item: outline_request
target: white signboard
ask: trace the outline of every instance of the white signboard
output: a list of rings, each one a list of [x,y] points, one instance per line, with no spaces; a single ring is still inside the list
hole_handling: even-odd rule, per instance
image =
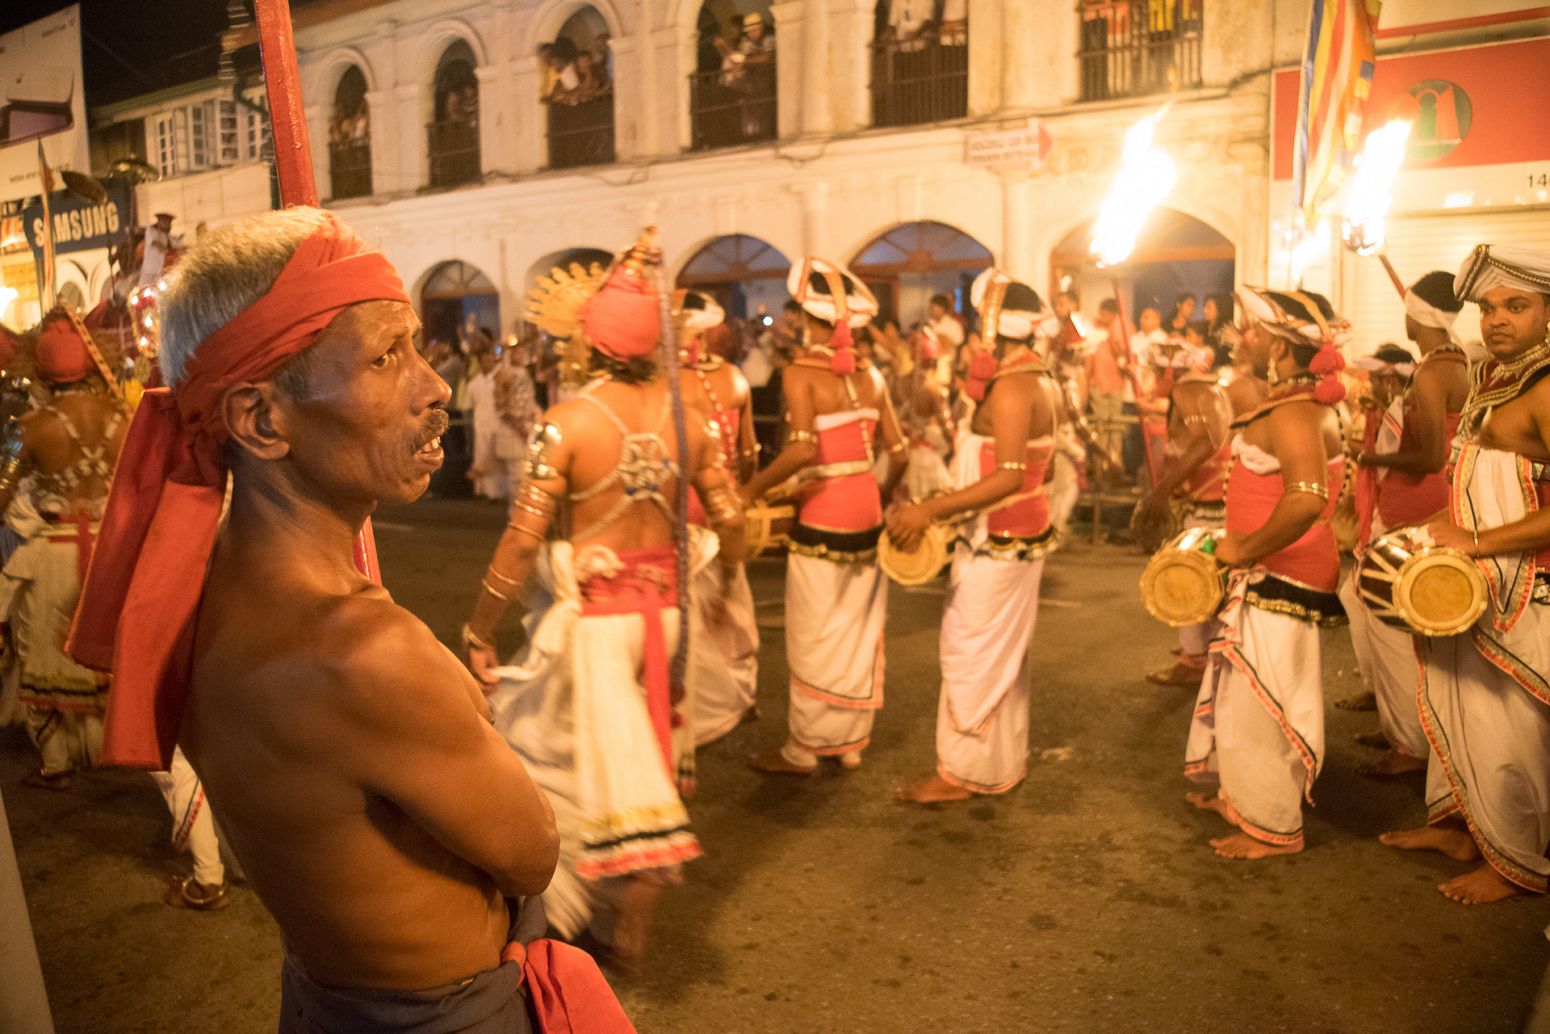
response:
[[[1025,127],[1003,130],[997,130],[968,134],[965,139],[966,145],[965,162],[971,165],[1004,166],[1018,166],[1036,169],[1041,168],[1052,145],[1052,139],[1040,120],[1030,119]]]
[[[0,36],[0,202],[41,194],[38,161],[39,143],[51,168],[89,172],[88,141],[84,100],[78,5]]]

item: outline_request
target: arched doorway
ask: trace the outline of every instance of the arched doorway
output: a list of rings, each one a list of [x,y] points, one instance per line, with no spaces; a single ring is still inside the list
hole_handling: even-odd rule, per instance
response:
[[[341,199],[369,196],[372,191],[369,106],[366,99],[367,83],[361,70],[352,64],[342,75],[335,91],[335,98],[329,126],[330,177],[332,198]]]
[[[875,238],[858,252],[850,265],[853,272],[871,287],[879,300],[881,314],[897,319],[904,328],[926,319],[931,297],[940,294],[950,298],[953,310],[966,317],[969,313],[969,288],[977,274],[992,265],[992,252],[975,238],[947,224],[930,220],[900,224]]]
[[[501,327],[498,289],[481,271],[471,264],[455,260],[442,263],[433,269],[421,289],[421,315],[425,342],[440,341],[450,343],[455,349],[470,351],[480,330],[486,330],[498,341]]]
[[[1094,314],[1101,301],[1114,295],[1114,283],[1118,279],[1126,316],[1134,323],[1141,306],[1157,305],[1165,319],[1180,295],[1193,294],[1200,300],[1211,294],[1231,291],[1235,281],[1235,247],[1226,237],[1205,222],[1172,209],[1160,208],[1149,218],[1130,259],[1116,270],[1100,270],[1090,252],[1092,220],[1083,223],[1067,235],[1050,254],[1051,294],[1065,290],[1075,295],[1083,313]]]
[[[791,262],[782,252],[759,238],[742,234],[733,234],[713,239],[701,248],[683,265],[676,279],[676,286],[701,290],[716,298],[731,319],[757,320],[766,315],[776,316],[788,297],[785,282]]]
[[[877,0],[874,10],[871,74],[873,125],[882,127],[920,124],[965,117],[967,113],[968,75],[968,0]]]
[[[586,5],[566,20],[555,40],[540,47],[540,99],[547,107],[547,131],[550,168],[558,169],[610,163],[615,160],[613,66],[610,35],[606,22],[596,9]]]
[[[775,138],[777,131],[777,54],[770,0],[706,0],[700,10],[697,22],[696,66],[690,82],[692,149],[701,150],[737,146]]]
[[[479,124],[480,103],[475,56],[467,41],[457,40],[447,47],[438,63],[434,81],[432,119],[428,129],[428,146],[430,165],[430,185],[434,187],[453,186],[477,181],[481,175]]]

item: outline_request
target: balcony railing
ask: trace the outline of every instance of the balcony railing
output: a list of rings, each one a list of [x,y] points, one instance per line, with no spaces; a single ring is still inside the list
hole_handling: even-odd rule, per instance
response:
[[[960,28],[951,33],[926,32],[906,40],[890,38],[873,43],[871,88],[874,125],[879,127],[912,125],[962,118],[967,114],[968,75],[967,30]]]
[[[776,66],[773,59],[768,63],[748,68],[734,77],[722,71],[691,74],[692,150],[703,150],[735,146],[774,139],[777,133]]]
[[[615,159],[613,94],[610,92],[575,104],[553,103],[548,106],[548,132],[549,168],[560,169],[612,163]]]
[[[1202,84],[1201,54],[1202,25],[1201,0],[1083,0],[1081,7],[1081,49],[1079,54],[1082,100],[1101,100],[1153,94]]]
[[[449,187],[477,181],[482,177],[478,123],[471,120],[454,120],[428,124],[428,149],[430,164],[430,186],[435,187]]]
[[[329,146],[332,198],[341,199],[369,196],[372,192],[372,178],[370,140],[352,140],[343,144],[337,144]]]

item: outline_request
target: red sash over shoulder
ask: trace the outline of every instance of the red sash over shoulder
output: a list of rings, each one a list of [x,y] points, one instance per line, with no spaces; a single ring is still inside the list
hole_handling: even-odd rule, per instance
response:
[[[200,343],[176,389],[157,388],[146,392],[125,439],[96,548],[66,649],[80,664],[115,675],[106,718],[103,760],[109,764],[161,769],[169,768],[189,689],[193,630],[223,503],[228,473],[222,452],[227,436],[220,402],[236,383],[264,381],[312,344],[333,319],[351,305],[380,299],[411,303],[393,266],[329,213],[319,231],[300,245],[268,293]],[[368,540],[357,548],[357,564],[368,577],[376,574]]]

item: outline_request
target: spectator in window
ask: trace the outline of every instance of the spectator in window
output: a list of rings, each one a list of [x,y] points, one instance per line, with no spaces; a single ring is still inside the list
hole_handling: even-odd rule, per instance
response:
[[[941,7],[939,15],[939,39],[942,46],[964,47],[967,43],[967,0],[941,0]]]
[[[610,34],[606,31],[599,34],[594,40],[591,47],[591,52],[593,63],[604,86],[603,92],[607,92],[612,89],[614,70]]]
[[[575,66],[579,84],[576,96],[576,103],[593,100],[604,95],[607,91],[607,86],[603,79],[600,67],[594,60],[590,52],[584,50],[578,53]]]
[[[558,86],[557,63],[554,57],[554,44],[545,42],[538,47],[538,62],[540,102],[549,104]]]
[[[924,50],[924,30],[933,13],[933,0],[892,0],[889,16],[889,25],[898,51],[908,53]]]
[[[727,73],[735,75],[728,84],[740,93],[741,127],[744,139],[760,139],[771,135],[775,86],[774,73],[775,38],[768,30],[761,13],[750,13],[743,18],[741,37],[735,50],[729,57],[734,67]]]
[[[582,83],[577,68],[577,49],[574,43],[566,37],[559,37],[553,43],[551,58],[555,76],[555,85],[550,95],[551,103],[576,104]]]

